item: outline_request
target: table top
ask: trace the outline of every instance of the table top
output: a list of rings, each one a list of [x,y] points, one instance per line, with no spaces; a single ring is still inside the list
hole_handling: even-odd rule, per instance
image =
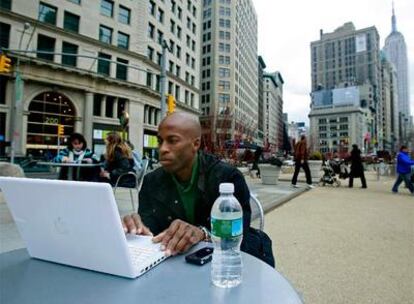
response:
[[[37,162],[38,165],[54,166],[59,167],[95,167],[102,166],[102,164],[100,163],[79,163],[73,162],[67,163],[49,162]]]
[[[2,303],[16,304],[35,303],[45,304],[50,303],[92,303],[96,304],[115,303],[144,303],[148,304],[155,303],[201,303],[247,303],[251,304],[268,303],[302,303],[300,298],[286,279],[274,269],[261,261],[245,253],[242,253],[243,265],[243,281],[239,286],[229,289],[224,289],[213,286],[210,280],[211,263],[203,266],[198,266],[186,263],[183,255],[170,258],[137,279],[128,279],[48,262],[30,258],[25,248],[5,253],[0,255],[0,297]]]

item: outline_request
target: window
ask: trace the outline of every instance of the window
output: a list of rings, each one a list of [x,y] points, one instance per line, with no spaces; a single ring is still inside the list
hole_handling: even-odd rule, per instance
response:
[[[230,101],[230,95],[228,94],[218,94],[218,96],[219,102],[224,103],[229,103]]]
[[[219,44],[219,50],[220,52],[224,52],[229,53],[230,51],[230,44],[220,43]]]
[[[219,68],[219,77],[226,77],[224,78],[230,77],[230,69],[226,68]]]
[[[81,0],[67,0],[73,3],[81,5],[79,4],[81,4]]]
[[[169,42],[170,46],[169,44],[169,51],[172,53],[174,53],[175,44],[173,40],[170,39]]]
[[[230,32],[226,31],[220,31],[219,34],[219,38],[225,40],[230,40]]]
[[[193,87],[195,82],[195,77],[192,75],[191,74],[191,79],[190,83]]]
[[[174,71],[174,63],[171,61],[169,61],[169,69],[168,69],[170,73],[173,73]]]
[[[111,55],[110,55],[103,53],[98,53],[98,68],[97,72],[100,74],[107,75],[105,76],[110,76],[110,68],[111,62],[106,60],[111,60]]]
[[[164,11],[160,9],[158,9],[157,20],[161,23],[165,22],[164,21]]]
[[[113,118],[113,113],[114,107],[113,107],[115,100],[116,99],[112,96],[108,96],[106,97],[105,110],[105,117]]]
[[[176,76],[179,77],[180,77],[180,74],[181,70],[180,66],[176,65]]]
[[[176,7],[176,2],[175,1],[171,1],[171,8],[170,8],[173,13],[175,13]]]
[[[163,39],[163,32],[159,30],[157,32],[158,39],[158,43],[161,45],[162,45]]]
[[[0,0],[0,8],[8,10],[11,10],[11,0]]]
[[[153,16],[155,16],[155,3],[153,1],[149,1],[148,13]]]
[[[10,32],[10,28],[11,28],[9,24],[1,23],[0,21],[0,48],[9,48],[9,42]]]
[[[129,9],[125,7],[120,5],[119,8],[119,10],[118,21],[124,24],[130,24],[130,13],[131,15],[130,9]]]
[[[194,40],[192,40],[192,50],[195,51],[195,48],[196,44]]]
[[[37,47],[38,51],[53,52],[54,52],[55,48],[55,39],[50,37],[39,34],[38,36]],[[51,54],[37,53],[37,57],[40,58],[47,60],[53,61],[54,59],[54,54]]]
[[[103,95],[98,94],[94,94],[93,111],[93,115],[96,116],[101,116],[102,112],[101,110]]]
[[[170,29],[171,33],[173,33],[174,35],[175,31],[175,21],[171,19],[170,22]]]
[[[152,39],[154,39],[155,33],[155,28],[153,24],[149,23],[148,28],[148,37]]]
[[[191,30],[191,20],[188,16],[187,18],[187,22],[186,25],[189,30]]]
[[[101,15],[108,16],[108,17],[112,17],[113,15],[113,9],[114,3],[112,1],[106,0],[101,0],[101,4],[100,11]]]
[[[121,32],[118,32],[118,47],[126,49],[130,48],[129,47],[129,35]]]
[[[229,91],[230,89],[230,82],[228,81],[220,80],[219,83],[219,89],[225,91]]]
[[[160,79],[161,81],[160,75],[156,75],[156,77],[155,90],[158,92],[160,92]]]
[[[62,44],[62,53],[75,54],[79,53],[78,52],[78,46],[64,41]],[[72,66],[77,66],[77,58],[76,56],[66,55],[62,55],[62,64]]]
[[[175,88],[175,97],[176,101],[179,101],[180,99],[180,86],[176,85]]]
[[[79,32],[79,23],[80,17],[76,15],[69,12],[65,11],[64,16],[64,29],[69,30],[75,32]]]
[[[176,54],[177,58],[181,58],[181,47],[177,45],[176,52]]]
[[[220,18],[219,21],[219,26],[225,28],[230,28],[231,26],[230,20],[226,19],[224,19]]]
[[[177,26],[177,36],[180,40],[181,38],[181,34],[182,32],[181,27]]]
[[[230,56],[226,56],[220,55],[219,58],[219,64],[223,64],[228,65],[230,64]]]
[[[195,68],[195,58],[192,58],[191,61],[191,66],[194,70]]]
[[[152,82],[153,74],[151,72],[147,72],[146,81],[146,85],[151,88],[152,88]]]
[[[182,10],[179,6],[177,10],[177,15],[180,20],[182,19]]]
[[[99,40],[102,42],[111,44],[112,40],[112,29],[108,27],[101,25],[100,24],[99,33]]]
[[[157,52],[157,64],[161,66],[162,60],[162,54]]]
[[[154,53],[154,49],[150,47],[148,47],[147,50],[147,57],[152,61],[153,61]]]
[[[39,21],[40,21],[54,25],[56,25],[56,22],[57,8],[40,2],[39,9]]]
[[[126,80],[127,80],[127,73],[128,69],[127,64],[128,66],[128,60],[120,59],[122,58],[117,58],[117,62],[116,77],[117,79]]]
[[[196,34],[196,24],[194,23],[192,23],[192,30],[193,34]]]

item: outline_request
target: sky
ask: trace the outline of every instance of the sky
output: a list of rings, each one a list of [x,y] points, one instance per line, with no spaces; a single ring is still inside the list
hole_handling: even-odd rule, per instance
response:
[[[310,110],[310,98],[309,94],[311,89],[310,58],[310,42],[319,40],[319,33],[322,28],[325,34],[333,31],[347,22],[352,21],[357,29],[376,26],[380,36],[380,48],[384,46],[385,39],[391,31],[392,0],[386,0],[292,0],[288,1],[280,0],[252,0],[258,16],[258,53],[263,57],[267,72],[280,71],[284,80],[284,112],[288,113],[288,121],[304,121],[308,125],[308,114]],[[403,34],[406,42],[409,65],[409,76],[411,111],[414,116],[414,0],[395,0],[394,2],[397,19],[397,30]]]

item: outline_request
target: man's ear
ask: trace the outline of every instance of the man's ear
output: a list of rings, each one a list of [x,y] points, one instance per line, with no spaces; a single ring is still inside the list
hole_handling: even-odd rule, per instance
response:
[[[199,137],[195,138],[193,141],[193,145],[196,150],[198,150],[200,148],[201,144],[201,138]]]

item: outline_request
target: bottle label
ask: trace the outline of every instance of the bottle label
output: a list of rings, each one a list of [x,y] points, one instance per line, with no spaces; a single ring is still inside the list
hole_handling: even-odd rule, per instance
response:
[[[240,236],[243,232],[243,225],[242,218],[235,219],[231,220],[219,219],[211,218],[211,232],[214,236],[222,238],[226,238]]]

